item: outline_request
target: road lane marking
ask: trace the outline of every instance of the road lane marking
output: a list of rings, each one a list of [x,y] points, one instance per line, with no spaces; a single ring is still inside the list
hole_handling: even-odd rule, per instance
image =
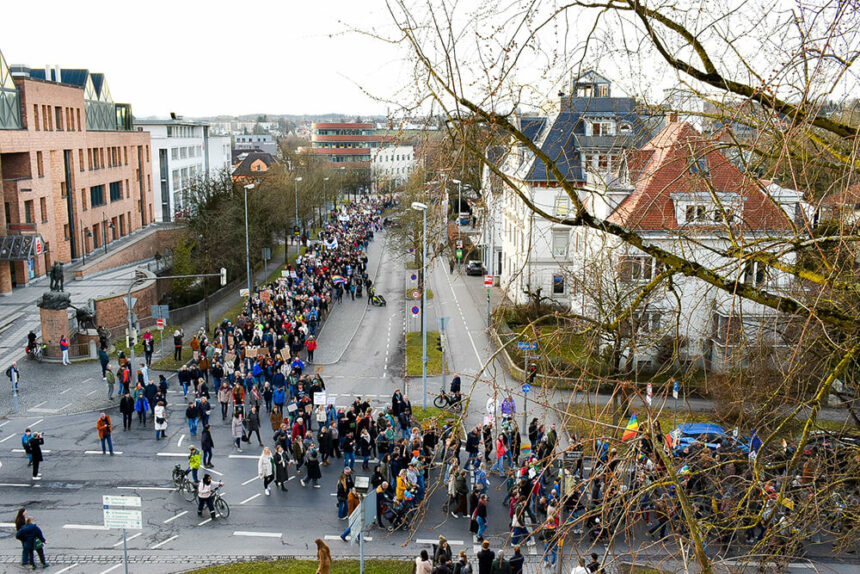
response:
[[[142,535],[142,532],[140,532],[128,537],[125,542],[130,541]],[[113,547],[123,546],[123,540],[118,541],[120,542],[114,544]]]
[[[6,421],[2,423],[0,423],[0,428],[1,428],[6,425],[10,422],[12,421]]]
[[[340,536],[338,535],[325,535],[324,538],[326,540],[341,540]],[[373,538],[365,535],[364,539],[366,542],[370,542],[374,539]],[[347,535],[346,538],[347,541],[351,540],[351,536]]]
[[[31,428],[44,421],[44,420],[45,419],[41,418],[36,421],[30,424],[29,427]]]
[[[83,452],[86,454],[105,454],[101,451],[92,450],[88,450]],[[122,455],[124,451],[114,451],[114,453],[112,454],[118,455]]]
[[[227,457],[233,459],[252,459],[256,460],[259,459],[259,456],[253,455],[240,455],[232,454]]]
[[[440,543],[438,539],[417,539],[415,543],[422,544],[429,544],[431,545]],[[460,546],[464,545],[464,541],[460,540],[448,540],[449,545]]]
[[[212,518],[209,518],[205,520],[198,524],[198,526],[202,526],[212,521]]]
[[[2,443],[12,438],[17,435],[10,435],[0,440],[0,443]]]
[[[38,408],[34,407],[29,409],[28,408],[28,412],[34,412],[48,414],[57,414],[62,409],[42,408]]]
[[[183,511],[163,521],[163,525],[169,523],[178,518],[188,513],[188,511]]]
[[[184,457],[182,458],[189,456],[185,453],[177,453],[163,452],[159,452],[155,454],[158,456],[169,457]]]
[[[182,434],[179,439],[178,442],[177,447],[181,447],[183,441],[186,435]]]
[[[20,483],[0,483],[0,487],[24,487],[31,486],[31,485]]]
[[[9,528],[14,527],[15,525],[14,523],[10,523],[2,522],[4,523],[0,523],[0,527]]]
[[[261,493],[258,493],[246,499],[239,503],[241,505],[243,505],[250,501],[255,499],[261,496]]]
[[[73,564],[56,572],[55,574],[62,574],[78,566],[78,563],[73,563]]]
[[[47,402],[47,400],[45,400],[33,406],[32,408],[37,408],[42,406],[46,404]]]
[[[254,481],[259,479],[259,477],[255,476],[250,479],[240,484],[244,486]]]
[[[12,452],[17,453],[23,453],[26,452],[22,449],[12,449]],[[43,449],[41,452],[44,454],[45,453],[50,453],[53,451],[51,450],[47,450]]]
[[[98,389],[91,391],[88,393],[87,392],[87,396],[90,396],[95,393],[98,392]]]
[[[71,391],[72,389],[72,387],[70,387],[65,390],[60,392],[61,396],[62,395],[66,393]]]
[[[243,531],[235,531],[232,533],[234,536],[257,537],[280,538],[283,536],[281,532],[265,532]]]
[[[88,378],[83,380],[81,383],[84,384],[93,380],[92,377],[90,377]]]
[[[112,571],[115,570],[123,565],[123,563],[119,563],[99,573],[100,574],[107,574]]]
[[[60,407],[59,411],[62,411],[66,409],[67,408],[72,406],[72,403],[68,403]]]
[[[87,530],[98,530],[102,531],[109,529],[102,525],[84,524],[64,524],[62,529]]]
[[[171,537],[150,547],[150,549],[157,549],[171,541],[177,539],[179,535],[175,535]]]
[[[118,489],[129,490],[144,490],[167,491],[172,491],[177,489],[170,487],[159,487],[137,486],[119,486]]]
[[[223,473],[217,471],[211,468],[205,468],[201,467],[201,471],[202,470],[205,472],[213,473],[219,476],[223,476]]]

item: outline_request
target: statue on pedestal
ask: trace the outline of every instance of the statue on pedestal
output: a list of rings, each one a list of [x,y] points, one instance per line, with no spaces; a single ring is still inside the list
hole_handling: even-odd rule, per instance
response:
[[[49,276],[51,281],[50,286],[50,290],[53,292],[63,292],[64,275],[61,262],[57,261],[52,265]]]
[[[42,309],[53,310],[63,310],[71,307],[70,294],[63,292],[51,291],[43,293],[42,297],[37,301],[36,305]]]

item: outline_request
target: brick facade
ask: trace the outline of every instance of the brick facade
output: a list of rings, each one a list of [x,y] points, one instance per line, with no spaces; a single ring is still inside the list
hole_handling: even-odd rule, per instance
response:
[[[153,258],[157,252],[163,254],[166,250],[174,248],[179,228],[170,228],[162,229],[152,228],[132,243],[108,252],[107,256],[102,256],[91,262],[88,258],[88,262],[75,271],[75,278],[82,278],[95,273],[111,269],[139,261]]]
[[[3,172],[2,191],[6,218],[13,224],[31,224],[44,240],[46,252],[34,260],[35,276],[43,275],[54,261],[69,262],[152,222],[153,210],[150,139],[148,133],[124,130],[96,131],[87,129],[86,107],[83,88],[25,77],[15,77],[21,104],[22,129],[0,129],[0,160]],[[4,262],[0,263],[0,293],[11,291],[13,269],[15,285],[25,285],[29,280],[27,261]]]
[[[127,307],[124,300],[126,292],[108,297],[95,300],[96,319],[97,323],[110,329],[114,338],[125,336],[125,329],[127,325]],[[158,303],[160,293],[158,281],[152,280],[141,285],[131,292],[131,296],[138,299],[133,311],[136,315],[142,327],[150,326],[156,323],[151,315],[151,306]]]

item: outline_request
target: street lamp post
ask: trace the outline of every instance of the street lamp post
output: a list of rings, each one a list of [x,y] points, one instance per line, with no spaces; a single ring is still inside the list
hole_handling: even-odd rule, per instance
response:
[[[458,179],[452,179],[452,181],[458,185],[458,200],[457,209],[455,214],[457,225],[458,236],[458,240],[462,239],[461,238],[461,234],[460,227],[461,223],[460,219],[461,201],[462,181]]]
[[[323,185],[324,197],[323,208],[322,210],[324,215],[321,219],[320,225],[323,226],[328,215],[327,200],[327,188],[326,183],[331,178],[327,177],[323,177]]]
[[[115,227],[112,221],[107,226],[107,220],[103,212],[102,217],[102,225],[103,243],[103,247],[105,254],[109,250],[107,249],[106,230],[109,226],[112,231]]]
[[[251,275],[250,258],[249,235],[248,212],[248,189],[255,189],[255,184],[248,184],[244,186],[244,198],[245,220],[245,232],[246,254],[246,264],[247,282],[248,296],[250,299],[251,293]]]
[[[86,241],[86,237],[92,238],[92,231],[87,228],[82,228],[82,242],[81,251],[84,264],[86,261],[87,248]]]
[[[426,319],[425,306],[426,308],[427,272],[427,205],[419,202],[413,202],[411,205],[412,209],[422,212],[423,228],[422,245],[422,254],[421,315],[422,345],[422,372],[423,394],[423,407],[426,413],[427,405],[427,366],[428,362],[427,353],[427,340]]]
[[[295,181],[295,216],[297,225],[299,224],[298,199],[298,182],[302,181],[303,177],[296,177],[294,181]],[[303,223],[301,223],[300,226],[301,233],[303,233]]]

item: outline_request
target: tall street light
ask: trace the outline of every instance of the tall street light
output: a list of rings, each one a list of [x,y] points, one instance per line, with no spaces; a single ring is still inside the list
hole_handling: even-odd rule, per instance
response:
[[[427,405],[427,366],[428,362],[427,353],[427,340],[426,319],[425,306],[426,308],[427,272],[427,240],[426,236],[427,232],[427,205],[419,202],[413,202],[410,207],[414,210],[422,212],[423,219],[422,254],[422,281],[421,290],[422,294],[421,305],[422,354],[422,371],[423,393],[423,407],[426,413]]]
[[[327,202],[327,194],[326,183],[330,178],[325,176],[323,179],[324,200],[323,207],[323,211],[326,217],[323,217],[320,225],[322,226],[327,218],[328,213]]]
[[[294,181],[295,181],[295,217],[297,225],[299,225],[298,198],[298,183],[304,179],[301,177],[296,177]],[[303,234],[303,222],[300,227]],[[298,252],[298,247],[297,250]]]
[[[248,189],[255,189],[255,184],[248,184],[244,186],[244,197],[245,219],[245,232],[246,254],[246,263],[247,281],[248,297],[251,298],[251,274],[250,259],[249,236],[248,211]]]

